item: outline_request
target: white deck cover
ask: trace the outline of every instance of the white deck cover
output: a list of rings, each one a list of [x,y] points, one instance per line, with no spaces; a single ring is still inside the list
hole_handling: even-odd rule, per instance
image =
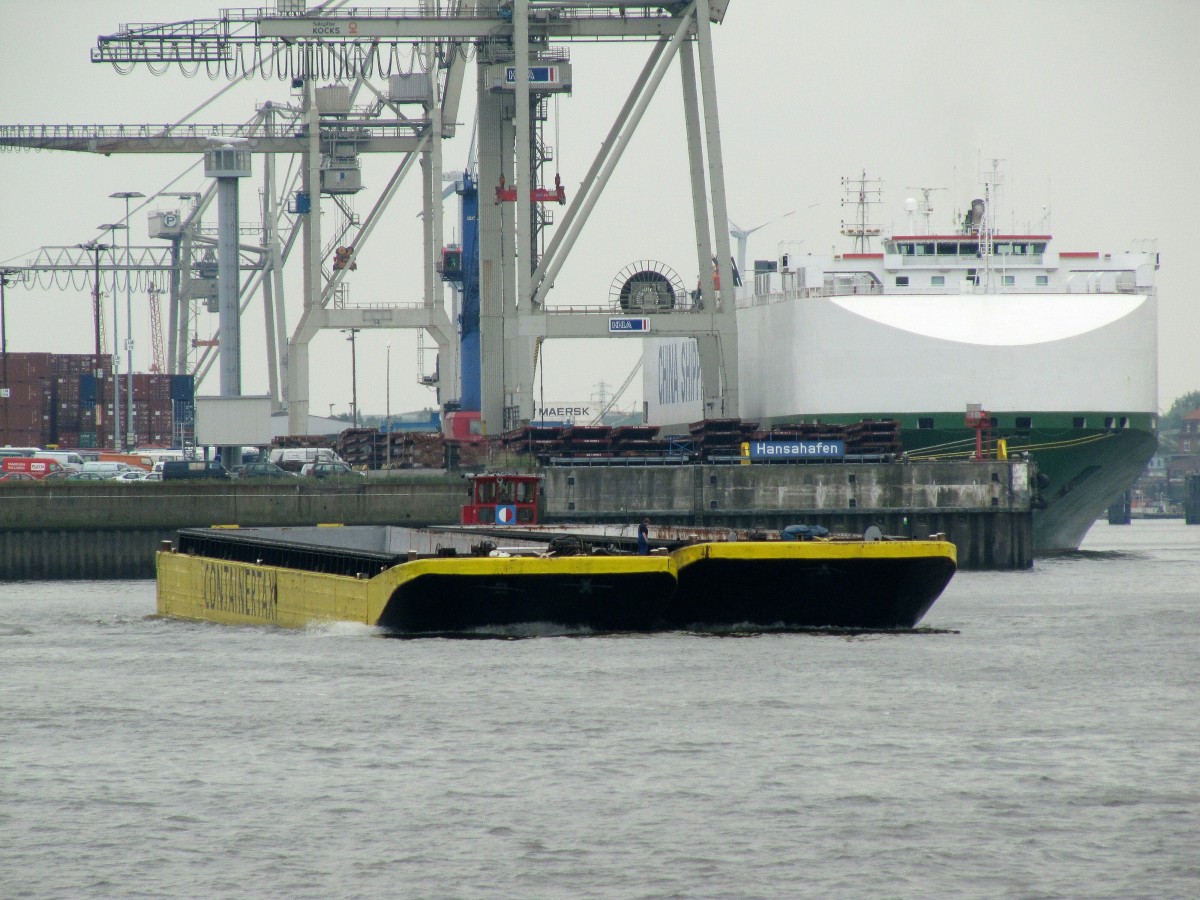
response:
[[[786,300],[739,310],[741,417],[747,419],[792,416],[942,412],[964,410],[969,403],[981,403],[989,412],[1036,411],[1156,412],[1157,406],[1157,321],[1155,296],[1142,294],[1037,294],[844,296]],[[664,369],[681,354],[664,352],[663,346],[680,341],[647,341],[644,384],[651,424],[679,423],[701,419],[700,403],[672,403],[661,385],[675,385],[691,373]]]

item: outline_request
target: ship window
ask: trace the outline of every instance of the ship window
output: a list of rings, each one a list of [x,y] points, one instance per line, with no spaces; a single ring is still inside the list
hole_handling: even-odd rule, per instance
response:
[[[896,247],[896,252],[902,255],[914,255],[914,244],[910,243],[899,243],[895,245]]]
[[[998,255],[1009,255],[1012,251],[1012,246],[1010,242],[995,242],[993,246],[993,252]]]
[[[974,242],[968,243],[965,242],[959,245],[959,254],[965,256],[979,256],[979,244]]]
[[[1129,422],[1127,417],[1120,417],[1119,422],[1119,428],[1125,429],[1129,427]]]
[[[1086,417],[1073,417],[1073,428],[1081,429],[1086,427]]]
[[[1012,244],[1012,254],[1017,255],[1026,255],[1028,251],[1028,245],[1024,243],[1018,243],[1016,242]]]
[[[934,429],[934,419],[931,417],[918,417],[918,429]]]
[[[1112,429],[1114,424],[1114,417],[1105,417],[1104,424],[1105,429]]]
[[[931,257],[935,252],[935,244],[931,242],[923,242],[915,244],[915,255],[920,256],[926,255]]]
[[[1036,284],[1039,286],[1047,286],[1049,280],[1047,275],[1037,275],[1036,278]]]
[[[521,481],[516,483],[516,502],[521,503],[530,503],[533,499],[533,493],[534,483],[526,481]]]
[[[947,242],[938,242],[936,246],[936,251],[938,255],[946,255],[953,256],[957,255],[958,246],[957,243]]]
[[[1030,245],[1031,252],[1035,254],[1044,254],[1046,247],[1046,242],[1037,242]]]
[[[897,276],[895,280],[896,286],[909,286],[909,276]]]
[[[934,286],[944,286],[945,282],[945,277],[942,275],[935,275],[931,277],[931,284]]]
[[[1003,284],[1006,286],[1011,286],[1015,284],[1015,276],[1011,275],[1003,275]]]
[[[1032,421],[1031,417],[1025,416],[1016,417],[1015,423],[1017,430],[1028,430],[1032,428]]]
[[[482,481],[477,484],[477,503],[494,503],[496,498],[496,485],[494,481]]]

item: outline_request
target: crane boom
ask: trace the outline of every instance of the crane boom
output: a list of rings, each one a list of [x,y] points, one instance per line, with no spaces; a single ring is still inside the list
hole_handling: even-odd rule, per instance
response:
[[[642,359],[639,358],[617,391],[590,424],[595,425],[601,423],[604,417],[620,399],[642,367]]]

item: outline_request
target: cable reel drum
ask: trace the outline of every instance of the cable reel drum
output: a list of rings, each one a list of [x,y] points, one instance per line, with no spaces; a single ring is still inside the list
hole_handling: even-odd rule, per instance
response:
[[[685,295],[683,286],[677,274],[666,264],[650,260],[642,260],[625,267],[615,278],[610,289],[610,297],[623,312],[657,312],[668,311],[674,308],[678,297]]]

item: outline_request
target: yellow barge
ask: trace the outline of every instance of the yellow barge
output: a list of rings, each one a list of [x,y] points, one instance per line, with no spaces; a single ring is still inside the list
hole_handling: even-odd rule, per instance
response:
[[[157,604],[160,615],[230,624],[266,624],[296,628],[318,621],[354,621],[405,634],[462,633],[534,623],[607,632],[710,627],[839,627],[881,629],[910,628],[917,624],[955,574],[955,546],[943,540],[682,541],[645,556],[622,552],[618,546],[559,536],[548,542],[513,536],[503,548],[466,530],[350,527],[312,528],[184,529],[175,544],[158,553]]]

